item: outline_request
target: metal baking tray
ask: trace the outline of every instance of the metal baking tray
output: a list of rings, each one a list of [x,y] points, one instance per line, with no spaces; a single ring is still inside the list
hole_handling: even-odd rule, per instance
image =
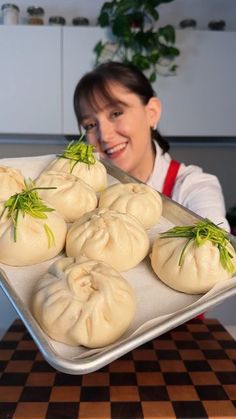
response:
[[[54,260],[31,267],[9,267],[0,263],[0,285],[6,295],[25,325],[45,359],[51,366],[62,372],[76,375],[89,373],[97,370],[148,341],[157,337],[231,297],[236,294],[236,277],[223,282],[204,295],[189,295],[175,291],[163,284],[151,270],[149,260],[145,260],[136,267],[122,274],[134,287],[138,302],[137,316],[124,336],[110,346],[97,350],[93,350],[81,347],[72,348],[54,341],[44,333],[31,313],[29,305],[31,289],[39,276],[47,271],[48,267]],[[163,196],[163,215],[159,227],[150,230],[150,239],[153,240],[157,231],[168,225],[178,225],[191,224],[202,218],[170,199]],[[55,155],[47,156],[5,159],[0,160],[0,165],[6,165],[21,169],[23,174],[33,179]],[[110,184],[119,181],[123,183],[140,182],[103,160],[109,174]],[[236,238],[232,235],[232,240],[236,246]]]

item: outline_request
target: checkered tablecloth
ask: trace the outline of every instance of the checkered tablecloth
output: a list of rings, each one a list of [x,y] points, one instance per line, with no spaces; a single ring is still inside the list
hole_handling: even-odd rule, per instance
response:
[[[81,376],[64,374],[55,370],[44,360],[24,326],[20,320],[15,321],[0,342],[0,418],[9,419],[44,418],[51,419],[78,418],[101,419],[139,419],[206,418],[223,419],[236,418],[236,342],[217,320],[207,319],[194,319],[136,349],[96,372]]]

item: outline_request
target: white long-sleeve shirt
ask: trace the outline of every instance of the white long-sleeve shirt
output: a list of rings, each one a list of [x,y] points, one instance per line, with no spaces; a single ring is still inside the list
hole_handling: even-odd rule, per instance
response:
[[[204,173],[202,169],[195,165],[187,165],[181,163],[176,179],[172,193],[172,199],[187,208],[203,217],[208,218],[228,231],[230,231],[229,224],[225,217],[226,213],[224,199],[221,186],[218,179],[215,175]],[[164,183],[170,163],[172,159],[169,153],[162,154],[162,150],[159,145],[155,141],[156,151],[156,156],[153,171],[147,182],[148,185],[162,193]]]

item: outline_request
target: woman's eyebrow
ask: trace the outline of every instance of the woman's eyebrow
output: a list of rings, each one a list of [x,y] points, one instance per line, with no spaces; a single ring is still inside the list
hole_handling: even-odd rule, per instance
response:
[[[115,101],[113,101],[108,103],[95,111],[96,112],[101,112],[101,111],[110,109],[114,107],[115,106],[122,106],[127,107],[129,106],[126,102],[119,100]],[[81,116],[81,122],[94,116],[91,114],[85,114]]]
[[[98,112],[105,111],[103,110],[108,110],[116,106],[121,106],[128,107],[128,104],[126,102],[119,100],[113,100],[115,101],[111,101],[106,104],[103,105],[105,106],[101,106],[97,111]]]
[[[83,121],[84,120],[92,117],[91,116],[90,114],[89,114],[85,114],[80,116],[82,117],[80,119],[82,123]]]
[[[116,100],[118,101],[111,102],[105,106],[107,107],[105,108],[110,108],[114,106],[118,106],[120,105],[126,107],[129,105],[125,102],[120,100]]]

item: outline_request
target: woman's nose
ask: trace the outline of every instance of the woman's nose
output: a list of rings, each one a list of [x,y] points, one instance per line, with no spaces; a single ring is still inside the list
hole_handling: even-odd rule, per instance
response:
[[[99,126],[99,133],[100,141],[106,143],[108,143],[112,141],[114,137],[114,127],[112,122],[107,120],[102,120],[104,121],[100,121]]]

